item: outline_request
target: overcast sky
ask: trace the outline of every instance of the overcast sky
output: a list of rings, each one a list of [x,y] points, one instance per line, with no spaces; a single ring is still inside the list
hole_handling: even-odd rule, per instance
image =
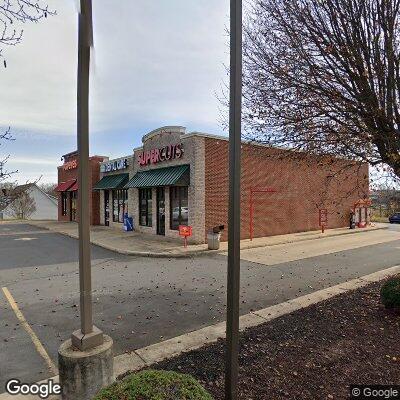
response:
[[[130,154],[133,148],[140,145],[142,135],[158,127],[166,125],[184,125],[191,131],[200,131],[224,135],[219,122],[219,103],[216,97],[227,78],[224,65],[228,64],[229,51],[227,44],[226,28],[229,23],[229,0],[93,0],[95,49],[93,57],[91,89],[91,153],[116,157]],[[77,13],[76,0],[48,0],[49,6],[57,11],[57,15],[38,24],[24,25],[24,41],[16,47],[5,48],[4,55],[7,60],[7,69],[0,68],[0,127],[11,127],[16,141],[0,145],[0,155],[12,154],[7,168],[19,168],[18,181],[22,183],[43,176],[42,182],[57,182],[56,166],[60,164],[61,155],[76,149],[76,115]]]

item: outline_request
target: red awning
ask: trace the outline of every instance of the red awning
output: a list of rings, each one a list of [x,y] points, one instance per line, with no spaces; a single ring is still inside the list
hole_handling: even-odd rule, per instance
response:
[[[57,187],[56,186],[55,191],[59,192],[63,192],[66,191],[72,187],[76,182],[76,180],[75,179],[59,183]]]
[[[68,191],[77,191],[78,189],[78,182],[76,181],[73,185],[73,186],[68,189]]]

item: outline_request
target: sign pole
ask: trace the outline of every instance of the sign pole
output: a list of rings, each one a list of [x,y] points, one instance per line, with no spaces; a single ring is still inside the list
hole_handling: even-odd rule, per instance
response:
[[[328,222],[328,213],[327,209],[319,209],[319,225],[321,228],[321,232],[323,233],[325,232],[325,228]]]
[[[250,239],[252,242],[253,238],[253,190],[254,189],[250,188],[250,209],[249,213],[250,225]]]
[[[226,358],[225,393],[225,400],[237,400],[239,329],[240,261],[240,189],[241,167],[241,108],[242,86],[242,0],[230,0],[230,99],[229,122],[229,215],[228,238],[228,263],[227,286],[227,313],[226,336],[227,349]]]
[[[72,345],[83,351],[101,345],[103,341],[103,333],[93,325],[92,304],[90,239],[89,180],[90,169],[89,162],[89,85],[90,63],[90,49],[93,44],[92,21],[92,0],[81,0],[80,4],[78,50],[78,73],[77,104],[77,142],[79,163],[78,168],[78,193],[79,241],[79,264],[80,298],[81,329],[71,334]]]

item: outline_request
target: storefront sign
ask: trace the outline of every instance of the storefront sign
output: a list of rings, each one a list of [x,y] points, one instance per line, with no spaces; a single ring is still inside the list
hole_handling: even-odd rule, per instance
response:
[[[71,160],[73,161],[65,162],[63,166],[64,171],[75,169],[77,168],[78,164],[77,160]]]
[[[176,144],[174,145],[170,145],[157,149],[148,150],[143,152],[139,154],[138,159],[139,165],[143,166],[151,164],[155,164],[169,160],[178,159],[182,157],[184,152],[183,145],[181,144]]]
[[[101,165],[100,173],[101,172],[111,172],[120,170],[128,168],[128,159],[124,158],[126,159],[122,159],[106,163]]]

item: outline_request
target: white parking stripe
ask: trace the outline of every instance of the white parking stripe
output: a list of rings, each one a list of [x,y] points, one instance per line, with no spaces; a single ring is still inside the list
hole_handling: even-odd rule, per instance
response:
[[[28,323],[25,318],[7,287],[2,288],[4,294],[8,301],[16,316],[25,330],[30,336],[33,343],[36,349],[41,356],[45,361],[47,365],[50,372],[54,374],[58,373],[55,365],[52,361],[44,347],[37,336]]]

